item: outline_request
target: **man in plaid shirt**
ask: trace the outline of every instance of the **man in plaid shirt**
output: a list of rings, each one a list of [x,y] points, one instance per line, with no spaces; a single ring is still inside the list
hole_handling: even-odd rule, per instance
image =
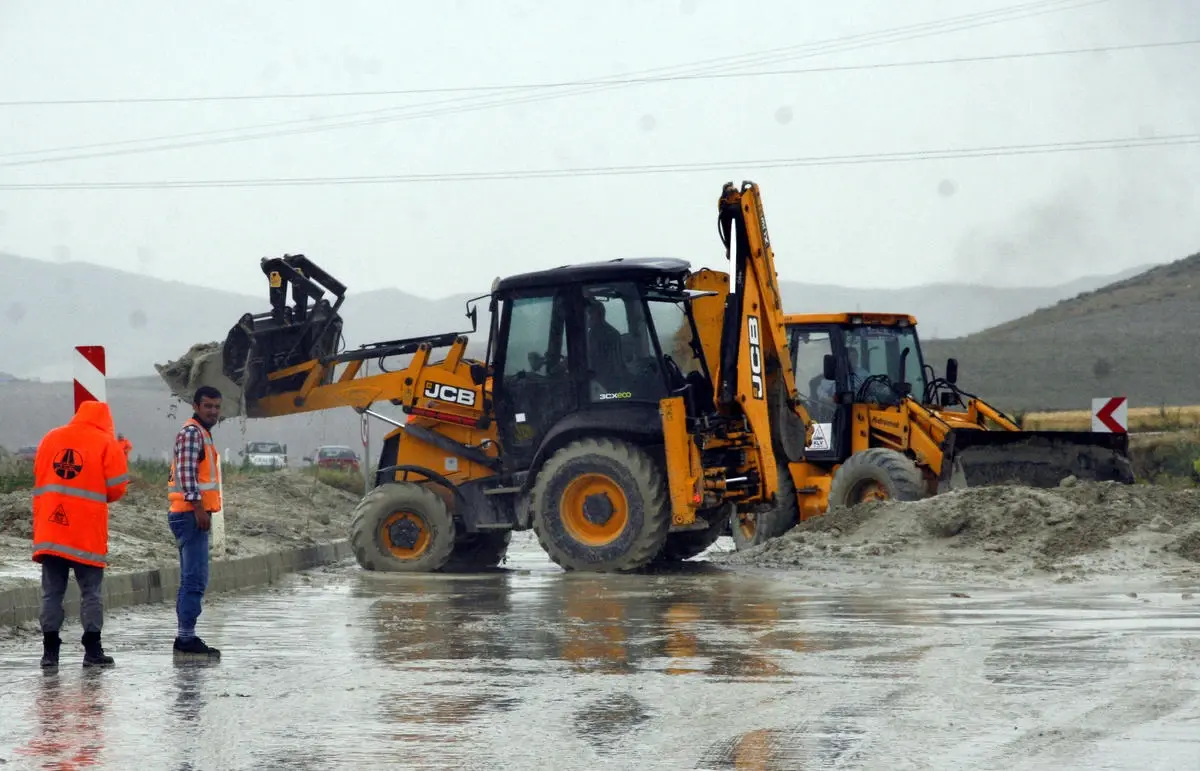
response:
[[[210,386],[203,386],[196,390],[193,399],[194,413],[177,434],[174,445],[174,457],[169,488],[173,495],[192,505],[190,510],[171,509],[168,516],[169,525],[176,540],[180,559],[180,582],[176,605],[178,629],[173,649],[178,652],[219,657],[220,651],[209,646],[195,634],[195,625],[200,614],[209,574],[209,531],[211,524],[211,514],[205,507],[198,477],[198,467],[205,457],[206,446],[212,447],[211,430],[220,417],[221,393]]]

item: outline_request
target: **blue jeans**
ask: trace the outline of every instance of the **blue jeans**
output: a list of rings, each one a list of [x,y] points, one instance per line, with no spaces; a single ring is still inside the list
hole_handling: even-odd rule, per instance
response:
[[[176,605],[179,636],[184,639],[194,636],[196,622],[201,613],[201,604],[208,583],[209,571],[209,530],[198,529],[194,512],[169,512],[168,522],[177,544],[180,561],[180,582]]]

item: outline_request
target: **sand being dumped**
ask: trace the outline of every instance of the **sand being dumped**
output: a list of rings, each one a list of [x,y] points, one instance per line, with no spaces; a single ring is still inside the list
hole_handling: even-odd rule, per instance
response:
[[[844,569],[849,565],[861,565],[865,570],[894,569],[915,578],[936,579],[984,574],[994,576],[1055,578],[1068,581],[1092,575],[1116,575],[1149,571],[1186,573],[1200,565],[1200,490],[1174,490],[1152,486],[1068,481],[1063,487],[1046,489],[1005,486],[969,488],[914,502],[880,502],[835,511],[802,523],[787,534],[755,548],[712,557],[715,562],[759,567]]]
[[[174,396],[190,404],[196,389],[204,385],[216,387],[222,393],[222,420],[244,416],[244,403],[242,390],[223,373],[223,348],[221,343],[212,342],[195,344],[181,357],[166,364],[155,364],[155,368]]]

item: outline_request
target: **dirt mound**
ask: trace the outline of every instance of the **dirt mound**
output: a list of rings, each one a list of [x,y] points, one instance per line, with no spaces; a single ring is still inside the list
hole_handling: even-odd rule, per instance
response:
[[[240,557],[347,537],[351,512],[359,498],[318,481],[313,477],[288,470],[229,480],[224,486],[227,557]],[[165,489],[135,480],[125,498],[110,507],[110,569],[118,572],[174,563],[178,556],[167,522]],[[36,566],[30,561],[31,515],[31,492],[26,490],[0,495],[0,566],[5,574],[36,575]]]
[[[219,342],[195,344],[182,356],[165,364],[155,364],[156,370],[173,395],[190,405],[195,390],[203,385],[215,386],[222,394],[221,421],[243,415],[244,405],[242,390],[223,374],[223,347]]]
[[[804,566],[819,558],[888,558],[891,562],[912,559],[969,565],[972,569],[1015,574],[1033,570],[1043,571],[1110,572],[1122,567],[1153,567],[1180,560],[1200,563],[1200,490],[1172,490],[1160,487],[1111,483],[1069,483],[1054,490],[1008,486],[969,488],[914,502],[881,502],[837,510],[800,524],[786,535],[753,549],[714,557],[719,562],[764,567]]]

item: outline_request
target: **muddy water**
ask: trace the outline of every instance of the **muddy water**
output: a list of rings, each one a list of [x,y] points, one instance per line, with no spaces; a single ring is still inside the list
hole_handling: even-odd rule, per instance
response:
[[[175,623],[170,605],[109,614],[105,636],[118,667],[101,673],[80,669],[77,625],[71,625],[60,671],[45,675],[37,669],[38,639],[30,636],[0,645],[0,769],[74,760],[76,767],[192,769],[389,768],[458,769],[1196,768],[1200,762],[1200,605],[1175,591],[1131,597],[1066,588],[1031,596],[970,591],[971,597],[951,597],[945,589],[810,588],[803,574],[733,573],[702,565],[651,576],[566,575],[548,564],[533,545],[521,543],[505,571],[487,576],[438,577],[368,574],[351,565],[294,578],[274,588],[209,601],[201,632],[225,652],[221,664],[176,663],[169,649]]]

